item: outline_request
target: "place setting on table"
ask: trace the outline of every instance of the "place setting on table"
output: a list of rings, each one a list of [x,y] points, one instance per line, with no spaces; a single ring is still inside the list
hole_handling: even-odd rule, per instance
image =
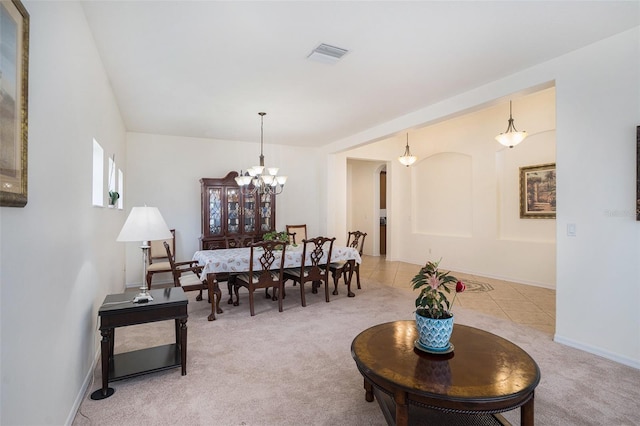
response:
[[[217,274],[237,274],[249,271],[251,252],[251,247],[233,248],[196,251],[192,259],[203,266],[201,277],[206,280],[210,299],[212,303],[212,311],[208,318],[210,322],[215,319],[215,314],[223,313],[220,304],[221,293],[218,286]],[[355,296],[350,287],[354,266],[361,263],[361,257],[357,248],[333,245],[329,262],[345,262],[349,266],[344,268],[344,278],[349,298]],[[287,244],[284,256],[284,268],[295,268],[301,266],[301,258],[304,250],[302,244]],[[325,250],[319,264],[326,264],[329,250]],[[306,253],[305,265],[311,265],[310,257],[311,251]],[[280,258],[272,264],[272,269],[280,268]],[[258,254],[254,252],[254,260],[257,261]],[[333,294],[337,294],[336,287]]]

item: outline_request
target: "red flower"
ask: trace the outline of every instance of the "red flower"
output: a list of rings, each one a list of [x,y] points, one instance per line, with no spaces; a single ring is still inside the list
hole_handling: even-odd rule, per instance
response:
[[[459,281],[458,281],[456,285],[456,293],[460,293],[466,290],[466,286],[463,282]]]

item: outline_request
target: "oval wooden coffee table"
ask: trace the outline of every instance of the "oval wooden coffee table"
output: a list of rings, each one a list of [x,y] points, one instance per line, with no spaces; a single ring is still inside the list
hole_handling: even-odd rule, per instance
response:
[[[359,370],[364,377],[365,399],[372,402],[375,395],[388,423],[405,426],[419,418],[436,416],[435,423],[454,421],[456,416],[477,420],[481,424],[508,424],[505,419],[496,414],[521,407],[521,425],[534,425],[534,390],[540,380],[540,371],[535,361],[521,348],[505,339],[480,329],[462,325],[454,325],[451,341],[455,348],[453,352],[445,355],[433,355],[422,352],[413,346],[418,337],[414,321],[395,321],[374,326],[360,333],[352,343],[351,352]]]

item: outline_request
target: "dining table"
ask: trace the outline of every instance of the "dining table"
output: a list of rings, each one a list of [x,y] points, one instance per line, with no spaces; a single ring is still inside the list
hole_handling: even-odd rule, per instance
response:
[[[206,282],[212,311],[208,318],[209,322],[216,319],[215,313],[220,314],[224,312],[220,307],[221,292],[218,285],[217,274],[237,274],[249,271],[251,251],[250,247],[196,251],[192,259],[202,266],[201,278]],[[351,281],[355,264],[361,264],[361,256],[356,248],[332,245],[330,262],[346,262],[344,277],[348,297],[356,296],[351,290]],[[293,268],[301,266],[303,248],[301,244],[286,245],[284,260],[284,268]],[[306,252],[305,265],[311,265],[311,249]],[[319,263],[327,264],[328,248]],[[272,265],[273,270],[280,268],[280,261],[278,258]],[[254,253],[254,260],[258,261],[259,253]],[[337,294],[337,287],[332,294]]]

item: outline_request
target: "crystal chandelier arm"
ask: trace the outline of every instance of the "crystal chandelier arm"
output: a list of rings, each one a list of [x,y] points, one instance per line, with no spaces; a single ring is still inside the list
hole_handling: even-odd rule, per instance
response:
[[[279,169],[275,167],[265,168],[264,163],[264,155],[263,151],[264,139],[264,120],[265,112],[259,112],[261,119],[260,142],[260,165],[249,168],[246,173],[235,178],[244,195],[251,193],[268,194],[268,195],[281,193],[287,178],[286,176],[278,176]]]

